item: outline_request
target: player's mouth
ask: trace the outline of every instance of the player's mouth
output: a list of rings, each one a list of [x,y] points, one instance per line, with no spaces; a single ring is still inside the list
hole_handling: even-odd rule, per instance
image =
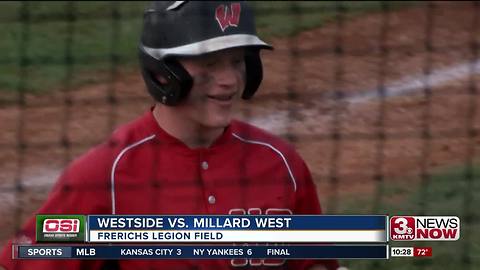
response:
[[[236,92],[232,93],[222,94],[211,95],[207,95],[207,98],[217,104],[222,105],[231,105]]]

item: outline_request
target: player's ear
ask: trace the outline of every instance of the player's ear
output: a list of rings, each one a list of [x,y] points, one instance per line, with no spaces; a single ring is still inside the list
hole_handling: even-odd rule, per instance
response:
[[[154,75],[155,79],[162,85],[167,84],[168,82],[167,80],[162,74],[158,73]]]

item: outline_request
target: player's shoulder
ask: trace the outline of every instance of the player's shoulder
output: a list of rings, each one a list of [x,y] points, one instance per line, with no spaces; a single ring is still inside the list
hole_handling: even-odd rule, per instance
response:
[[[110,147],[121,151],[121,150],[140,142],[147,141],[152,138],[153,138],[156,131],[155,128],[156,123],[150,110],[141,116],[127,123],[122,125],[115,129],[110,138],[106,142]]]
[[[136,144],[146,141],[150,138],[153,138],[151,131],[148,115],[144,115],[136,119],[120,126],[102,143],[93,147],[73,161],[67,169],[71,174],[86,176],[82,178],[108,178],[114,162],[123,151]]]
[[[265,130],[260,127],[238,120],[235,120],[231,122],[233,126],[232,131],[232,135],[240,141],[246,144],[255,145],[271,148],[272,150],[280,152],[283,155],[287,156],[291,159],[302,160],[300,156],[295,149],[293,145],[284,139]]]
[[[259,127],[240,121],[234,121],[232,124],[232,136],[236,138],[241,143],[245,144],[245,147],[252,147],[257,156],[263,158],[263,161],[274,162],[278,163],[281,167],[285,166],[285,167],[294,181],[296,186],[305,186],[305,181],[309,181],[310,177],[310,173],[305,161],[296,150],[295,147],[284,139],[269,132]],[[262,153],[269,156],[262,155]]]

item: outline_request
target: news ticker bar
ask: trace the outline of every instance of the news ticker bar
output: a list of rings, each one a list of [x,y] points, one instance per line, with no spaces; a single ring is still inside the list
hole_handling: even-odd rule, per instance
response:
[[[92,215],[88,216],[78,215],[63,216],[59,215],[37,215],[37,242],[65,242],[118,243],[124,242],[187,243],[195,242],[210,243],[226,243],[237,242],[244,243],[253,242],[276,243],[280,242],[285,243],[384,243],[388,242],[387,229],[388,217],[379,215],[357,215],[353,216],[329,215],[198,215],[165,216],[145,215]]]
[[[235,259],[239,258],[254,259],[388,259],[389,255],[388,245],[272,245],[268,246],[262,245],[221,246],[217,245],[213,246],[200,245],[194,246],[121,246],[117,245],[101,246],[94,246],[90,245],[84,246],[50,246],[14,245],[13,248],[14,259],[131,259]]]
[[[390,218],[382,215],[229,215],[94,215],[87,216],[80,215],[37,215],[36,242],[80,242],[103,243],[226,243],[236,242],[241,243],[259,242],[268,243],[386,243],[390,239],[394,241],[457,241],[460,237],[460,219],[455,216],[394,216]]]

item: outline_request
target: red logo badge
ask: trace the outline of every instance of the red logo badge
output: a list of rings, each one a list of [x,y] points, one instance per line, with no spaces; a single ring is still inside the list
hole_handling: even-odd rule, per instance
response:
[[[216,8],[215,15],[217,21],[222,31],[223,31],[230,26],[232,26],[237,27],[239,23],[241,10],[241,6],[240,3],[232,3],[229,7],[225,5],[220,5]]]
[[[79,231],[79,225],[80,221],[77,219],[45,219],[44,221],[43,228],[43,232],[46,233],[78,233]]]
[[[409,216],[395,216],[390,219],[390,238],[393,240],[413,240],[415,237],[415,220],[413,217]]]

